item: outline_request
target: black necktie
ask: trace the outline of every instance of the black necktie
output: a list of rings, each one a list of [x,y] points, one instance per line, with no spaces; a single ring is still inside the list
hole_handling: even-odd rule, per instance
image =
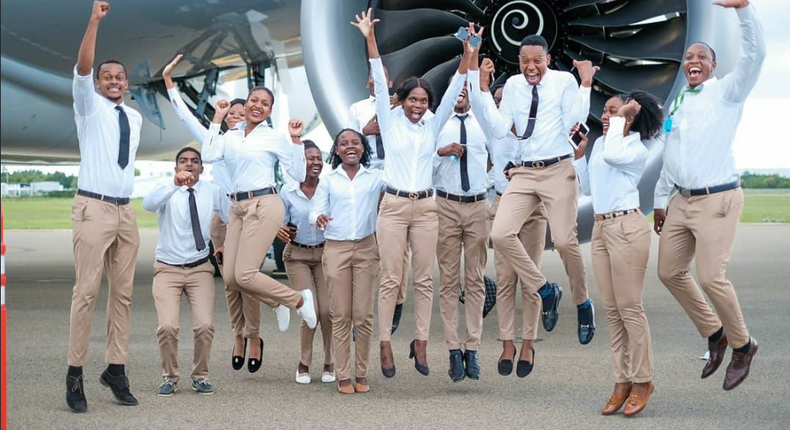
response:
[[[197,208],[196,199],[193,188],[188,188],[189,196],[189,204],[191,224],[194,239],[197,251],[201,251],[206,248],[206,245],[201,231],[200,222],[198,215]]]
[[[467,162],[467,131],[465,125],[465,119],[467,119],[468,115],[457,115],[457,118],[461,121],[460,128],[460,143],[463,147],[463,152],[460,161],[461,185],[464,192],[467,192],[470,188],[468,173]]]
[[[376,150],[377,158],[381,160],[385,159],[385,151],[383,145],[383,140],[381,134],[377,134],[375,135],[376,141]]]
[[[125,169],[129,162],[130,140],[130,127],[127,115],[121,106],[116,106],[115,108],[119,113],[119,117],[120,139],[119,146],[118,163],[121,168]]]
[[[536,84],[532,90],[532,99],[528,122],[526,130],[524,134],[520,139],[528,139],[533,133],[534,128],[536,120],[536,116],[538,108],[539,97],[538,96],[538,88]]]

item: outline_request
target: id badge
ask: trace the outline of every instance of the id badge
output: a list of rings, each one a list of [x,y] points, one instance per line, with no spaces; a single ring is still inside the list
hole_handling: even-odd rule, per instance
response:
[[[672,128],[673,121],[673,117],[671,116],[667,117],[666,116],[664,123],[664,132],[668,134],[669,133],[671,132]]]

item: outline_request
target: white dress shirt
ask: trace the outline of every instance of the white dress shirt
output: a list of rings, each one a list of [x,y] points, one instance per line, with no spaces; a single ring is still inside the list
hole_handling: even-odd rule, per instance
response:
[[[594,212],[598,214],[605,214],[616,211],[635,209],[640,207],[638,184],[645,170],[650,151],[641,141],[639,133],[631,131],[627,137],[622,134],[626,120],[622,117],[611,117],[607,135],[598,138],[595,142],[590,155],[589,161],[583,157],[573,163],[580,182],[582,192],[586,195],[591,195]]]
[[[380,195],[386,186],[383,180],[383,173],[379,170],[367,169],[363,165],[351,181],[341,164],[319,182],[319,186],[313,198],[313,206],[309,216],[310,223],[314,225],[319,215],[327,215],[333,219],[325,226],[324,238],[331,240],[345,241],[362,239],[376,232],[376,222]]]
[[[73,88],[74,109],[80,155],[80,167],[78,177],[78,188],[87,191],[107,196],[125,198],[133,193],[136,152],[139,146],[142,117],[138,112],[123,103],[119,105],[97,93],[94,87],[93,68],[87,76],[80,76],[75,65],[74,71]],[[123,169],[118,164],[120,140],[119,112],[115,109],[118,105],[124,110],[128,118],[130,130],[128,165]]]
[[[520,146],[516,149],[520,153],[521,161],[533,161],[549,159],[569,154],[574,151],[566,139],[571,128],[578,122],[585,122],[589,112],[590,100],[590,88],[580,87],[571,73],[548,69],[537,86],[539,99],[536,120],[532,136],[528,139],[519,139]],[[502,100],[499,109],[492,103],[484,103],[484,115],[480,122],[487,122],[493,138],[503,139],[510,133],[513,124],[519,136],[523,136],[527,127],[532,100],[532,85],[528,84],[523,73],[509,77],[504,87]],[[469,78],[474,92],[479,90],[479,79]],[[484,99],[479,93],[476,98]]]
[[[460,169],[461,167],[460,158],[455,161],[448,156],[442,157],[435,153],[434,158],[435,162],[434,185],[436,189],[452,194],[462,196],[473,196],[486,192],[489,186],[487,171],[488,151],[488,140],[486,136],[473,113],[470,111],[465,114],[455,113],[446,123],[439,135],[436,142],[436,151],[453,142],[460,143],[461,120],[457,116],[462,115],[468,115],[464,122],[467,134],[467,145],[465,149],[467,156],[467,167],[470,189],[464,192],[462,188]]]
[[[683,100],[672,117],[672,128],[666,137],[662,173],[654,194],[654,208],[664,208],[674,184],[687,189],[697,189],[730,183],[739,179],[732,148],[735,133],[742,114],[744,103],[758,79],[766,51],[762,28],[756,17],[754,7],[750,5],[736,10],[740,21],[742,44],[735,70],[721,79],[711,78],[696,88],[701,89],[698,93],[685,93]]]
[[[368,98],[355,103],[350,107],[348,128],[353,129],[362,133],[363,129],[367,124],[376,114],[375,97],[371,96]],[[370,164],[368,168],[371,169],[384,170],[384,159],[378,159],[375,134],[366,136],[371,149]],[[386,148],[385,153],[386,156]]]
[[[301,244],[310,246],[317,245],[324,242],[324,233],[308,220],[313,205],[312,200],[307,197],[301,189],[299,183],[293,183],[283,186],[280,194],[285,210],[284,224],[291,223],[296,225],[297,231],[294,241]]]
[[[458,96],[467,77],[456,72],[433,117],[424,116],[417,124],[411,122],[404,114],[402,109],[391,110],[389,101],[386,78],[380,58],[370,59],[372,76],[374,80],[376,99],[376,110],[386,155],[384,174],[384,180],[391,187],[399,190],[413,192],[426,190],[432,187],[433,160],[436,139],[452,113]]]
[[[217,186],[209,182],[198,181],[194,186],[196,203],[202,236],[206,247],[201,251],[197,250],[191,222],[188,187],[173,184],[161,185],[145,197],[142,204],[144,209],[157,213],[159,228],[159,239],[155,253],[156,260],[175,265],[192,263],[207,257],[209,253],[210,229],[212,219],[215,211],[219,211],[222,221],[227,224],[228,220],[223,214],[227,213],[226,206],[230,203]]]
[[[304,145],[292,143],[284,134],[276,131],[263,122],[257,126],[245,137],[246,122],[239,122],[236,129],[230,130],[220,136],[220,124],[212,122],[203,145],[203,159],[208,162],[225,161],[232,180],[232,192],[243,192],[257,190],[275,186],[275,165],[279,160],[284,170],[297,182],[305,181],[306,167]]]

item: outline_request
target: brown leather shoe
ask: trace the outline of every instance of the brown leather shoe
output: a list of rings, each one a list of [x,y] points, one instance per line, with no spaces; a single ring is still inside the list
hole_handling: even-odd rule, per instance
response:
[[[348,385],[342,386],[338,382],[337,388],[338,392],[342,394],[354,394],[355,390],[353,385],[349,383]]]
[[[758,347],[756,340],[750,337],[750,349],[748,353],[741,353],[733,350],[731,361],[727,369],[723,386],[723,389],[727,391],[732,390],[745,380],[748,376],[753,356],[757,353]]]
[[[608,401],[601,413],[605,416],[611,415],[620,410],[631,393],[632,385],[629,381],[628,383],[616,383],[615,388]]]
[[[703,379],[708,377],[717,371],[723,360],[728,344],[726,333],[723,333],[718,342],[708,342],[709,352],[709,358],[703,370],[701,377]]]
[[[366,384],[356,383],[354,387],[354,390],[358,393],[368,393],[370,390],[370,386]]]
[[[632,390],[632,391],[626,403],[625,408],[623,414],[627,417],[632,417],[638,414],[645,408],[649,398],[655,388],[652,382],[649,382],[648,385],[646,395],[643,397],[640,396]]]

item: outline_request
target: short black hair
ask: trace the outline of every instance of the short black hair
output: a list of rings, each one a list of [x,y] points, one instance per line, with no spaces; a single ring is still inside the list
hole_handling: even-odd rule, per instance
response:
[[[700,44],[704,46],[711,52],[712,60],[715,61],[716,61],[716,53],[714,49],[708,44],[704,42],[699,41],[692,44],[692,45],[696,44]]]
[[[234,105],[241,104],[242,106],[246,104],[246,100],[241,98],[234,98],[230,103],[230,105],[231,109]]]
[[[626,102],[634,100],[641,106],[640,112],[635,117],[631,126],[631,131],[637,131],[640,135],[641,140],[647,140],[652,139],[659,135],[662,128],[663,120],[663,112],[660,100],[651,94],[640,90],[633,90],[626,95]]]
[[[122,67],[128,81],[128,74],[126,68],[124,64],[117,60],[111,59],[101,62],[97,67],[95,73],[95,78],[98,80],[100,76],[100,72],[103,66],[107,64],[117,64],[121,66]]]
[[[396,90],[395,93],[399,102],[403,101],[407,98],[411,91],[417,88],[422,88],[426,91],[428,98],[429,109],[433,110],[434,108],[435,95],[431,83],[425,79],[417,77],[410,77],[401,83]]]
[[[192,152],[196,154],[197,154],[200,163],[202,166],[202,156],[200,152],[200,151],[195,148],[191,147],[185,147],[178,151],[178,152],[175,158],[175,161],[177,165],[178,163],[179,158],[180,160],[181,155],[187,152]]]
[[[545,38],[539,35],[531,35],[524,38],[521,42],[520,47],[529,46],[539,46],[543,47],[544,51],[548,54],[549,48],[548,44]]]
[[[363,134],[356,130],[349,128],[345,128],[338,132],[334,139],[327,162],[335,169],[342,163],[342,160],[337,153],[340,137],[344,132],[350,131],[354,133],[359,137],[364,149],[361,157],[360,158],[360,162],[363,166],[368,167],[370,162],[371,149],[367,139]]]
[[[320,148],[311,140],[305,139],[307,140],[302,140],[302,144],[304,147],[305,152],[309,149],[317,149],[320,153]]]
[[[254,92],[259,91],[264,91],[270,96],[272,105],[271,103],[272,108],[274,106],[275,98],[273,93],[271,90],[264,86],[258,86],[251,88],[245,101],[245,103],[246,103]]]

